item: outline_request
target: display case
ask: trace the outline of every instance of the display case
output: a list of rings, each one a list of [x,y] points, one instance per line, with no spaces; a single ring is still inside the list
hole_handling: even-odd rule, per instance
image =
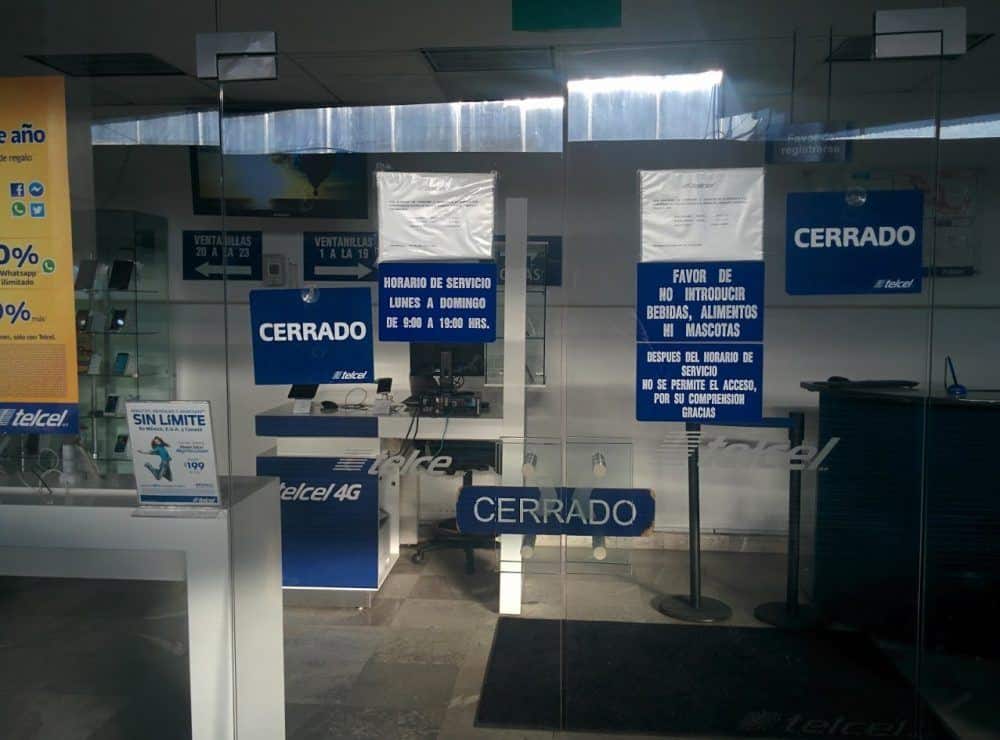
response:
[[[545,370],[545,345],[547,302],[546,286],[542,285],[528,285],[526,299],[525,374],[525,384],[529,386],[542,386],[546,385]],[[504,285],[498,287],[497,306],[497,338],[495,342],[486,344],[486,385],[503,386],[504,306]]]
[[[81,444],[102,474],[126,473],[132,470],[125,405],[129,400],[165,400],[173,398],[174,378],[169,331],[169,285],[167,251],[167,221],[162,217],[130,211],[106,210],[97,211],[96,254],[77,256],[76,277],[77,332]]]

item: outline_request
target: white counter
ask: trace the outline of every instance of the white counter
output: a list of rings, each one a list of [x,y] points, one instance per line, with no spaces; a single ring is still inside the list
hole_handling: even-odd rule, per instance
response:
[[[277,480],[268,478],[234,478],[224,494],[225,507],[211,512],[199,512],[197,517],[159,511],[159,516],[144,516],[137,505],[136,491],[93,488],[57,489],[54,496],[19,487],[0,487],[0,575],[32,577],[100,578],[185,581],[187,589],[192,736],[196,740],[272,739],[284,737],[284,673],[279,500]]]

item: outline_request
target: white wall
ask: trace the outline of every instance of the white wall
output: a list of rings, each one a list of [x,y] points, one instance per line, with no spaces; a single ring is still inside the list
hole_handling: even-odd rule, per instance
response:
[[[530,234],[564,234],[564,287],[549,290],[547,388],[529,390],[529,436],[570,438],[575,452],[613,440],[632,442],[632,484],[656,489],[659,527],[684,528],[687,520],[685,472],[656,455],[656,444],[671,425],[641,424],[634,421],[634,285],[638,238],[635,172],[638,168],[757,165],[763,161],[762,145],[683,143],[573,144],[565,155],[397,155],[370,159],[400,169],[500,171],[500,225],[503,221],[503,197],[528,197]],[[937,310],[931,315],[927,289],[921,296],[791,297],[784,293],[784,193],[795,190],[839,186],[846,170],[837,166],[768,167],[765,236],[767,307],[765,318],[765,414],[780,415],[793,408],[815,410],[816,396],[799,388],[800,381],[838,375],[859,378],[907,378],[926,381],[932,328],[934,378],[939,379],[943,353],[954,354],[966,385],[999,387],[1000,327],[996,290],[1000,256],[987,238],[981,247],[981,276],[935,281]],[[219,218],[192,216],[187,150],[181,148],[96,148],[94,161],[98,207],[135,209],[168,217],[171,256],[172,339],[177,375],[177,398],[212,400],[222,450],[231,429],[233,473],[253,474],[255,456],[273,443],[253,434],[253,414],[283,402],[287,388],[253,385],[247,297],[251,284],[229,283],[226,308],[221,283],[181,281],[180,248],[182,230],[219,228]],[[702,475],[702,518],[704,527],[730,531],[782,531],[787,513],[787,476],[781,471],[738,471],[707,468]],[[300,270],[302,230],[374,230],[374,223],[230,218],[228,228],[264,230],[264,253],[284,253]],[[982,168],[983,234],[993,234],[1000,226],[998,144],[952,144],[942,148],[942,164]],[[932,142],[858,145],[851,168],[934,168]],[[407,387],[408,353],[406,345],[376,343],[376,376],[392,375],[402,398]],[[718,432],[742,439],[781,439],[781,432],[723,428]],[[567,480],[578,481],[587,471],[567,470]],[[328,387],[323,396],[339,399],[344,395]],[[232,421],[226,424],[227,392]],[[573,465],[590,456],[574,454]]]

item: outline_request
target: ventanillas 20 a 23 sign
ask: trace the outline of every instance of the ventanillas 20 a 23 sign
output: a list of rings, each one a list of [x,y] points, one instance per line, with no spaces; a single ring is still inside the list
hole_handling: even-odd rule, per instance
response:
[[[471,534],[539,534],[600,535],[626,537],[643,536],[652,530],[655,513],[653,493],[648,489],[493,486],[466,486],[461,490],[456,510],[458,527],[461,532]]]

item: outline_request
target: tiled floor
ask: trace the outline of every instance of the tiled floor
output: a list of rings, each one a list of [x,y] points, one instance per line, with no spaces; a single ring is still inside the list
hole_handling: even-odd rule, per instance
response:
[[[475,728],[473,723],[497,617],[497,578],[493,553],[477,552],[478,572],[467,576],[460,551],[432,552],[420,567],[402,557],[369,609],[285,607],[285,676],[287,737],[293,740],[357,738],[450,739],[482,738],[587,740],[598,735]],[[0,582],[0,737],[21,740],[127,740],[163,740],[187,737],[189,722],[184,596],[182,586],[167,584],[56,581],[7,581]],[[656,595],[687,590],[687,554],[639,549],[631,553],[631,573],[608,566],[609,575],[526,575],[523,614],[534,617],[670,622],[650,605]],[[779,555],[706,552],[703,557],[703,593],[726,601],[733,609],[732,625],[762,626],[752,616],[753,606],[783,594],[785,560]],[[997,737],[989,728],[998,726],[998,713],[988,698],[997,676],[996,666],[979,662],[957,667],[954,661],[931,662],[938,680],[936,701],[951,710],[966,739]]]

